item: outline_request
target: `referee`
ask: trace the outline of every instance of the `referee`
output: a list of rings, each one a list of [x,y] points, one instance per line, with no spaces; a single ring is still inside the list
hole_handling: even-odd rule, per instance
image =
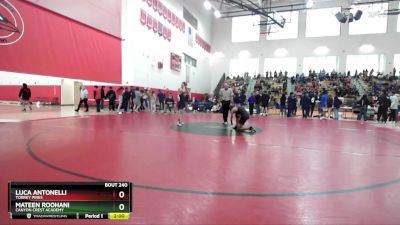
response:
[[[233,93],[232,89],[230,89],[228,84],[226,83],[224,83],[224,85],[222,89],[220,90],[219,95],[222,106],[222,110],[224,123],[222,124],[227,125],[228,123],[227,118],[228,120],[228,115],[230,107],[230,104],[233,103]]]

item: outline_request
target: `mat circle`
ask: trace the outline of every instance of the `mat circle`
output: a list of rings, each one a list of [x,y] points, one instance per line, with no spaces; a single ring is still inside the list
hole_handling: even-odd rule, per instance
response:
[[[256,131],[256,133],[244,132],[237,132],[233,129],[233,125],[224,125],[223,123],[213,122],[195,122],[193,123],[187,123],[180,127],[176,125],[172,125],[170,128],[177,131],[187,133],[197,134],[201,135],[218,136],[235,136],[250,135],[254,135],[259,133],[262,132],[262,129],[254,127]]]

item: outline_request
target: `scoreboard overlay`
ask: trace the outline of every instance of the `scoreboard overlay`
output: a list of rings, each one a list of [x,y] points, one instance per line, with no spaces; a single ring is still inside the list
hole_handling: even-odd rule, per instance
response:
[[[123,220],[128,219],[132,210],[132,183],[128,182],[8,182],[8,209],[11,219],[112,219]]]

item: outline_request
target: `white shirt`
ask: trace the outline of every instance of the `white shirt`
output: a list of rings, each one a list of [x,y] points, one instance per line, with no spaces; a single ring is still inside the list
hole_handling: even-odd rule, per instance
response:
[[[390,109],[398,109],[399,101],[398,97],[394,95],[390,97],[391,103]]]
[[[80,93],[80,98],[82,99],[86,99],[88,97],[88,93],[87,89],[82,89]]]

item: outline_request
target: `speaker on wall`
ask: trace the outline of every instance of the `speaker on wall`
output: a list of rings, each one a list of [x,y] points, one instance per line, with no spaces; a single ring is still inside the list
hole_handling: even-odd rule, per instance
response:
[[[354,18],[353,13],[350,13],[348,17],[348,22],[350,22],[348,23],[353,22]]]
[[[357,10],[357,11],[354,17],[355,20],[359,20],[361,17],[363,13],[361,10]]]
[[[336,17],[338,21],[342,23],[346,23],[347,21],[347,17],[341,12],[339,12],[335,14]]]

